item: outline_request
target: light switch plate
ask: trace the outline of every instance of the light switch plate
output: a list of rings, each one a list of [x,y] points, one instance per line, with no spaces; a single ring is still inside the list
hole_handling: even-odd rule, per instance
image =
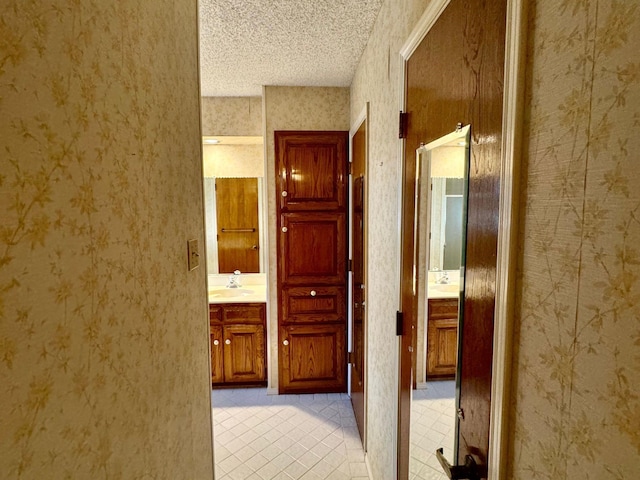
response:
[[[200,256],[198,249],[198,239],[188,240],[188,267],[189,271],[193,270],[199,266]]]

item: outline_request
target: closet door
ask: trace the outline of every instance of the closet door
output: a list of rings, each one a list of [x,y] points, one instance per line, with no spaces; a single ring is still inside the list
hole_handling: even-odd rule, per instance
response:
[[[275,132],[276,158],[276,181],[278,201],[279,388],[281,393],[346,392],[346,306],[347,232],[346,227],[348,132]]]

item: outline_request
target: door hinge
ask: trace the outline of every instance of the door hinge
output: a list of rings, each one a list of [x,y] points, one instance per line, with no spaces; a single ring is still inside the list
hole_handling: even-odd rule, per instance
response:
[[[408,115],[406,112],[400,111],[399,114],[399,128],[398,135],[399,139],[404,139],[407,135],[407,131]]]
[[[351,272],[353,271],[353,263],[352,259],[349,259],[348,262],[348,271]]]
[[[350,161],[348,164],[348,174],[351,175],[353,174],[353,163]]]
[[[400,336],[401,335],[403,334],[403,314],[401,311],[397,311],[396,318],[396,335]]]
[[[350,364],[354,364],[354,352],[348,352],[348,363]]]

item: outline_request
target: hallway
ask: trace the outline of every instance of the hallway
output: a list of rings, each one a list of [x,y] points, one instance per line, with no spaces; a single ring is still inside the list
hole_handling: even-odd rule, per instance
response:
[[[270,479],[287,480],[367,480],[368,476],[361,442],[349,398],[346,394],[266,395],[266,388],[247,389],[212,390],[215,447],[214,451],[216,478],[220,480],[266,480]]]

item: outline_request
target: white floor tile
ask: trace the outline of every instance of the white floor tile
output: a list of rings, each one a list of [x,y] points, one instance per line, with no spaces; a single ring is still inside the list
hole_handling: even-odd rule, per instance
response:
[[[345,394],[288,395],[268,396],[265,389],[234,389],[230,390],[213,390],[212,397],[214,427],[216,472],[217,478],[228,480],[328,480],[351,480],[368,479],[361,442],[356,426],[349,397]],[[435,414],[442,415],[440,409],[434,409]]]

